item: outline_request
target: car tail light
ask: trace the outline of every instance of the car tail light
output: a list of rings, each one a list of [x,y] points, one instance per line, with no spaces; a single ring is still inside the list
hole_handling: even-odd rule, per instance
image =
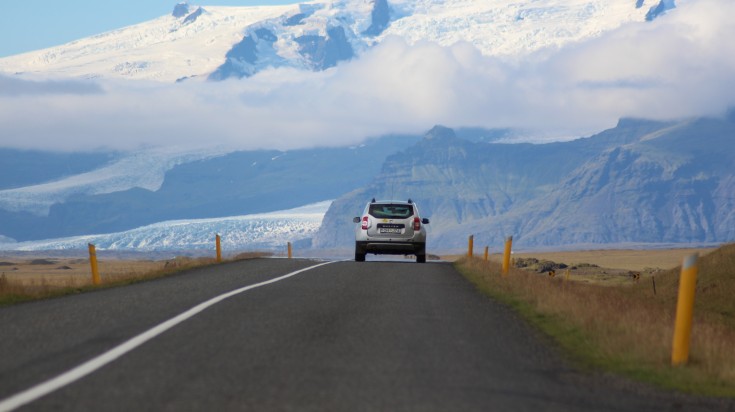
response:
[[[361,226],[362,230],[367,230],[368,228],[368,217],[366,216],[365,215],[362,219],[362,224]]]
[[[416,231],[420,230],[421,224],[419,217],[415,217],[413,223],[413,230]]]

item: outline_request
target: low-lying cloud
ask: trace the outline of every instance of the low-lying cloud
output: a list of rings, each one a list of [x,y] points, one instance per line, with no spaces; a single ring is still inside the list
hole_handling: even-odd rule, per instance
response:
[[[100,86],[94,83],[77,80],[47,81],[36,81],[7,76],[0,74],[0,98],[9,96],[13,97],[31,95],[78,95],[99,94],[103,92]]]
[[[735,24],[735,3],[729,0],[691,0],[650,23],[631,23],[597,38],[556,50],[545,50],[513,62],[485,56],[467,42],[445,48],[429,42],[410,45],[397,38],[390,38],[357,59],[326,72],[301,72],[290,69],[271,69],[248,79],[219,82],[190,81],[177,84],[102,80],[88,81],[28,81],[0,75],[0,146],[57,150],[134,149],[144,146],[225,146],[241,149],[274,148],[280,149],[355,144],[366,137],[389,133],[419,133],[436,124],[456,126],[510,127],[569,137],[611,128],[621,116],[663,119],[720,114],[735,104]]]

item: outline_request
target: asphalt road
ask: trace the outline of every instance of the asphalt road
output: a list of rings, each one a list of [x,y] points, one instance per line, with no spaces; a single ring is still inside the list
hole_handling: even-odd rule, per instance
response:
[[[641,387],[624,380],[575,371],[544,338],[520,321],[509,309],[479,294],[448,263],[336,262],[234,295],[201,311],[93,372],[21,407],[20,410],[131,410],[378,411],[496,411],[570,411],[731,410],[732,404],[687,397]],[[183,312],[222,293],[269,280],[318,263],[305,260],[267,259],[225,264],[126,287],[0,308],[0,401],[64,373]]]

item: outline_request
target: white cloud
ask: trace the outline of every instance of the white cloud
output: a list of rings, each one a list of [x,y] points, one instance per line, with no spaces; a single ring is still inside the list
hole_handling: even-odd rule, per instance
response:
[[[239,148],[292,148],[319,145],[353,144],[368,136],[391,132],[421,132],[438,123],[454,126],[514,127],[556,133],[585,133],[605,129],[624,116],[667,118],[718,114],[735,104],[735,25],[729,17],[735,16],[735,3],[730,0],[691,0],[650,23],[628,24],[600,37],[559,50],[545,50],[513,63],[485,56],[468,43],[459,43],[449,48],[421,42],[411,46],[393,37],[357,59],[328,72],[315,73],[281,69],[266,71],[248,79],[216,83],[191,81],[178,84],[115,81],[65,82],[54,81],[22,82],[8,76],[0,78],[0,124],[0,146],[69,150],[101,148],[131,149],[151,145],[224,145]]]
[[[5,97],[9,96],[13,97],[31,95],[77,95],[98,94],[103,92],[97,84],[75,80],[49,81],[34,81],[11,77],[0,74],[0,97]]]
[[[731,18],[735,13],[735,3],[725,0],[698,0],[686,2],[653,22],[644,24],[629,24],[600,38],[571,47],[556,54],[546,62],[549,77],[557,79],[571,106],[579,108],[593,119],[616,116],[632,116],[656,118],[667,118],[718,114],[735,103],[735,44],[728,39],[735,38],[735,24]]]

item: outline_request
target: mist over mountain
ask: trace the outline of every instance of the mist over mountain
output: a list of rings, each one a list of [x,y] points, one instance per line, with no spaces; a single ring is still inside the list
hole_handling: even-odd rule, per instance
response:
[[[393,133],[416,134],[433,124],[524,130],[548,140],[586,135],[611,127],[619,118],[632,116],[660,120],[718,115],[735,103],[735,99],[724,85],[734,82],[735,28],[726,17],[735,11],[735,4],[727,0],[695,0],[678,3],[657,0],[619,1],[493,0],[489,1],[329,0],[296,5],[247,7],[182,6],[160,18],[43,50],[0,59],[0,147],[81,152],[90,148],[130,151],[146,147],[188,146],[197,147],[225,146],[233,150],[285,150],[358,144],[366,137]],[[664,6],[652,21],[646,21],[646,13]]]

